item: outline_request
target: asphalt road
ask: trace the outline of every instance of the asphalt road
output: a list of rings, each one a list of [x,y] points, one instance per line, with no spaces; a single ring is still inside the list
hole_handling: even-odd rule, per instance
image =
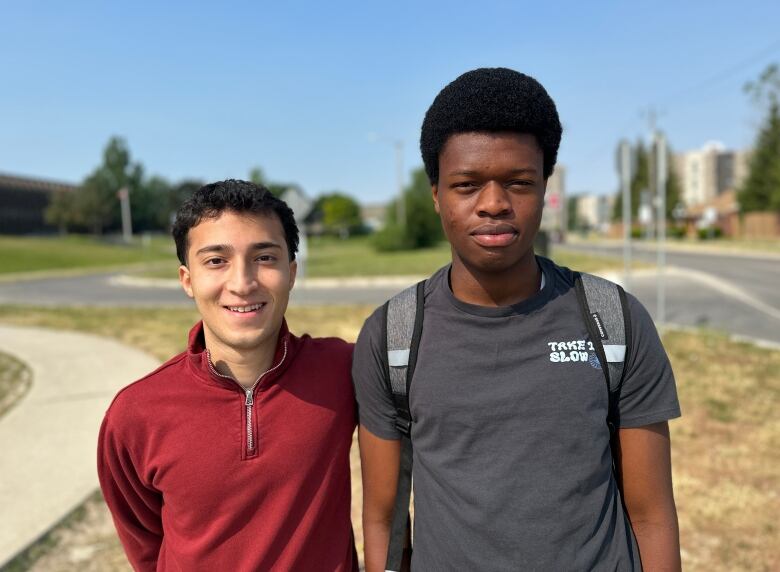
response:
[[[768,258],[745,255],[668,252],[667,259],[670,268],[665,278],[667,296],[666,322],[684,326],[704,326],[751,338],[765,340],[780,344],[780,257]],[[143,287],[117,283],[115,272],[83,276],[35,279],[12,282],[0,282],[0,303],[52,306],[83,305],[140,307],[159,306],[192,306],[191,302],[179,288]],[[367,285],[335,284],[328,286],[299,283],[293,291],[291,305],[351,304],[379,305],[403,287],[400,283]],[[654,317],[656,312],[656,278],[653,272],[634,275],[629,291],[640,299]],[[600,246],[580,244],[564,247],[573,250],[591,252],[609,256],[623,256],[620,246]],[[634,259],[655,262],[655,253],[635,250]]]
[[[666,286],[666,322],[686,326],[704,326],[738,335],[780,343],[780,257],[745,254],[703,253],[668,251],[666,255],[668,270],[664,278]],[[632,279],[629,290],[640,299],[655,319],[658,277],[652,272],[644,272]],[[559,248],[608,256],[622,257],[622,246],[591,245],[583,243],[567,245]],[[656,253],[652,250],[633,249],[633,259],[656,263]]]
[[[90,275],[29,279],[11,282],[0,282],[0,304],[17,304],[37,306],[121,306],[128,307],[193,306],[192,302],[176,283],[173,287],[162,287],[150,286],[142,287],[117,283],[118,273],[103,273]],[[402,289],[403,285],[354,286],[334,285],[330,287],[308,287],[303,281],[294,288],[291,298],[291,304],[308,305],[339,304],[358,304],[379,305]]]

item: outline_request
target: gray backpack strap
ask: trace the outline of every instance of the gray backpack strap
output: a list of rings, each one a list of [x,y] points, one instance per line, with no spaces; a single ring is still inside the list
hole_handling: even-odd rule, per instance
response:
[[[391,526],[386,567],[386,571],[397,571],[401,570],[404,559],[410,555],[410,550],[405,553],[406,541],[411,529],[409,512],[412,478],[412,450],[411,433],[412,420],[409,404],[409,392],[417,356],[417,352],[422,331],[425,280],[406,289],[389,300],[384,307],[386,356],[387,361],[386,378],[396,409],[396,427],[401,433],[401,455],[396,495]]]
[[[585,323],[606,380],[609,397],[608,423],[611,432],[615,432],[619,419],[618,404],[625,366],[630,347],[630,318],[625,292],[622,287],[605,279],[585,273],[578,273],[575,278],[575,287]]]

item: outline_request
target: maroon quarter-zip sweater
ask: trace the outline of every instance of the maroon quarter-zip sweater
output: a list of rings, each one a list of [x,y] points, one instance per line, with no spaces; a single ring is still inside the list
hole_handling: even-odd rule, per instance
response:
[[[202,323],[191,329],[188,350],[170,360],[154,372],[120,391],[103,420],[98,444],[98,470],[102,491],[131,564],[137,570],[263,571],[267,570],[350,571],[358,569],[351,526],[349,452],[356,419],[350,372],[352,345],[335,338],[295,337],[283,323],[272,368],[261,377],[252,392],[247,393],[236,381],[215,372],[205,350]]]

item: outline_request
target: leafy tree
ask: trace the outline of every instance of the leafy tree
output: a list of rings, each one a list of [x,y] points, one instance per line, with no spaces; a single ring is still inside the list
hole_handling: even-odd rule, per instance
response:
[[[138,231],[161,230],[167,229],[172,212],[170,208],[170,196],[172,191],[170,183],[164,178],[157,176],[153,176],[142,183],[132,194],[131,202],[133,225],[133,229]]]
[[[638,140],[632,151],[635,156],[635,170],[632,174],[630,187],[631,197],[631,214],[632,220],[637,219],[642,190],[652,190],[650,166],[650,156],[651,150],[646,148],[642,141]],[[666,211],[667,219],[671,218],[673,210],[680,200],[681,194],[680,179],[673,166],[671,149],[667,147],[667,154]],[[618,191],[612,214],[612,219],[617,221],[622,220],[623,198],[622,192]]]
[[[403,195],[406,217],[406,224],[402,228],[397,221],[397,202],[393,201],[388,206],[387,222],[385,228],[377,234],[374,241],[375,247],[379,250],[399,250],[423,248],[433,246],[444,238],[439,217],[434,208],[431,193],[431,185],[423,168],[419,168],[412,172],[412,182],[404,191]]]
[[[750,172],[738,194],[739,201],[743,211],[761,211],[772,210],[780,212],[780,71],[776,64],[771,64],[761,75],[757,81],[748,83],[744,90],[750,95],[756,104],[767,108],[767,117],[758,135],[750,162]]]
[[[249,180],[256,185],[267,186],[267,180],[265,176],[264,172],[261,168],[256,166],[251,169],[249,173]]]
[[[572,195],[567,197],[566,201],[567,217],[566,215],[567,223],[567,230],[572,231],[578,230],[580,227],[578,223],[577,211],[578,197],[577,195]]]
[[[297,185],[293,183],[282,183],[269,180],[262,169],[257,166],[251,169],[249,173],[249,180],[254,183],[266,187],[274,196],[279,197],[288,189]]]
[[[642,140],[640,138],[631,152],[634,154],[634,171],[632,175],[630,186],[631,202],[631,215],[633,221],[638,215],[638,210],[640,202],[641,191],[649,189],[649,161],[648,152]],[[613,209],[613,220],[622,220],[623,199],[622,192],[618,192],[617,200],[615,201]]]
[[[95,234],[101,234],[105,229],[118,226],[119,218],[119,203],[117,193],[124,186],[129,190],[132,204],[134,194],[141,186],[143,179],[143,170],[140,164],[131,162],[129,150],[124,140],[117,137],[112,137],[104,150],[102,164],[86,178],[73,198],[73,209],[79,223],[87,227]]]
[[[353,232],[362,228],[362,221],[359,204],[352,198],[347,195],[338,192],[334,192],[323,196],[319,199],[315,208],[321,209],[323,226],[326,232],[339,235],[343,238],[347,238]]]
[[[47,223],[57,226],[61,234],[65,234],[79,225],[79,217],[75,207],[75,192],[67,191],[60,191],[54,194],[44,214]]]
[[[197,190],[203,186],[203,181],[190,179],[181,181],[170,188],[168,196],[168,204],[169,222],[171,217],[187,199],[189,199]]]

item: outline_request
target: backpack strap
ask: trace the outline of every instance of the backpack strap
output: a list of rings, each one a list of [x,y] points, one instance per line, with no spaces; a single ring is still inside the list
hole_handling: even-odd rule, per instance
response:
[[[607,422],[611,435],[615,433],[619,420],[618,404],[624,375],[626,358],[629,354],[631,341],[631,331],[630,316],[625,291],[621,286],[602,278],[586,273],[575,273],[575,287],[583,318],[600,365],[605,377],[609,397]]]
[[[390,299],[384,306],[384,336],[386,364],[385,373],[387,385],[392,395],[396,410],[396,427],[401,433],[401,454],[396,496],[393,511],[386,567],[386,571],[400,571],[402,566],[407,535],[411,531],[409,512],[412,478],[412,450],[411,434],[412,418],[409,405],[409,392],[416,363],[423,322],[424,292],[425,280],[409,287]]]

